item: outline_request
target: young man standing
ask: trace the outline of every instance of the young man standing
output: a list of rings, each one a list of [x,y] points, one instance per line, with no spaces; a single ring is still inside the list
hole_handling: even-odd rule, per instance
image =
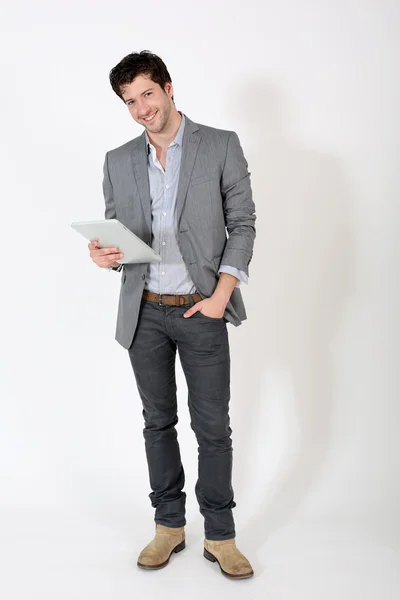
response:
[[[138,566],[147,569],[157,569],[167,565],[171,555],[185,548],[185,509],[184,474],[176,432],[177,414],[175,359],[178,350],[188,389],[188,399],[191,421],[199,446],[196,494],[205,526],[204,557],[218,564],[225,575],[241,579],[253,576],[252,566],[236,547],[232,510],[235,505],[231,482],[232,448],[229,414],[230,386],[230,363],[227,322],[237,326],[247,317],[239,288],[241,281],[246,284],[255,236],[255,211],[246,161],[236,133],[196,124],[175,108],[171,78],[163,61],[156,55],[145,51],[127,55],[110,73],[111,87],[126,105],[133,119],[146,128],[141,136],[106,154],[103,186],[107,218],[116,218],[152,247],[162,258],[161,263],[121,265],[115,261],[123,258],[117,248],[98,248],[97,241],[89,244],[90,256],[98,266],[123,271],[115,339],[128,350],[142,403],[145,425],[144,434],[151,489],[150,499],[155,511],[156,535],[138,557]]]

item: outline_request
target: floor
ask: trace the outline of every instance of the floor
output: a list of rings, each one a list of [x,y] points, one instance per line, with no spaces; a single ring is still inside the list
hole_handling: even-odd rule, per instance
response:
[[[217,565],[206,561],[202,555],[202,534],[200,517],[187,524],[186,550],[172,557],[166,569],[155,572],[139,570],[136,565],[137,552],[151,539],[153,531],[146,514],[134,522],[132,514],[112,512],[97,514],[78,511],[74,514],[60,511],[34,511],[30,512],[3,510],[0,514],[0,562],[1,566],[0,595],[6,600],[121,600],[189,598],[193,600],[220,600],[224,598],[254,600],[270,598],[276,600],[398,600],[400,596],[400,556],[391,543],[351,525],[293,521],[277,531],[257,549],[252,548],[252,540],[246,538],[245,530],[236,538],[239,548],[251,561],[256,574],[251,580],[230,581],[221,574]]]

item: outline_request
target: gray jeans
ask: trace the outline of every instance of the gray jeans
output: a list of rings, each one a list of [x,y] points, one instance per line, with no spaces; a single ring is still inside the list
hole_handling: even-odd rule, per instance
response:
[[[206,539],[221,540],[236,537],[232,510],[235,506],[231,481],[232,469],[232,446],[229,413],[230,387],[230,360],[227,328],[225,320],[207,317],[198,312],[189,318],[182,317],[190,306],[170,307],[142,300],[137,328],[129,353],[130,358],[143,406],[145,444],[151,490],[150,499],[155,511],[155,522],[170,527],[180,527],[185,525],[185,505],[186,495],[183,489],[185,480],[175,426],[178,422],[175,371],[175,361],[177,348],[188,387],[188,402],[192,427],[198,442],[198,478],[195,490],[201,513],[204,517]]]

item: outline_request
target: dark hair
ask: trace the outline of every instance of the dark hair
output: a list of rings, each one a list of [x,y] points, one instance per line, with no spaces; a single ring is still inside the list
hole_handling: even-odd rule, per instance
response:
[[[131,53],[126,56],[114,67],[110,71],[109,77],[112,88],[117,95],[123,100],[121,88],[129,84],[140,74],[149,75],[152,81],[159,84],[164,91],[166,82],[172,82],[170,75],[165,64],[161,58],[147,50],[144,50],[139,53]]]

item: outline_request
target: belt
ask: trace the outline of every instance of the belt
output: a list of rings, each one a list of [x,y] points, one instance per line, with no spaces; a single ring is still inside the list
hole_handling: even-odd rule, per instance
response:
[[[190,304],[190,296],[194,303],[200,302],[202,298],[198,293],[185,295],[162,295],[144,290],[142,296],[143,300],[154,302],[160,305],[181,306],[186,304]]]

